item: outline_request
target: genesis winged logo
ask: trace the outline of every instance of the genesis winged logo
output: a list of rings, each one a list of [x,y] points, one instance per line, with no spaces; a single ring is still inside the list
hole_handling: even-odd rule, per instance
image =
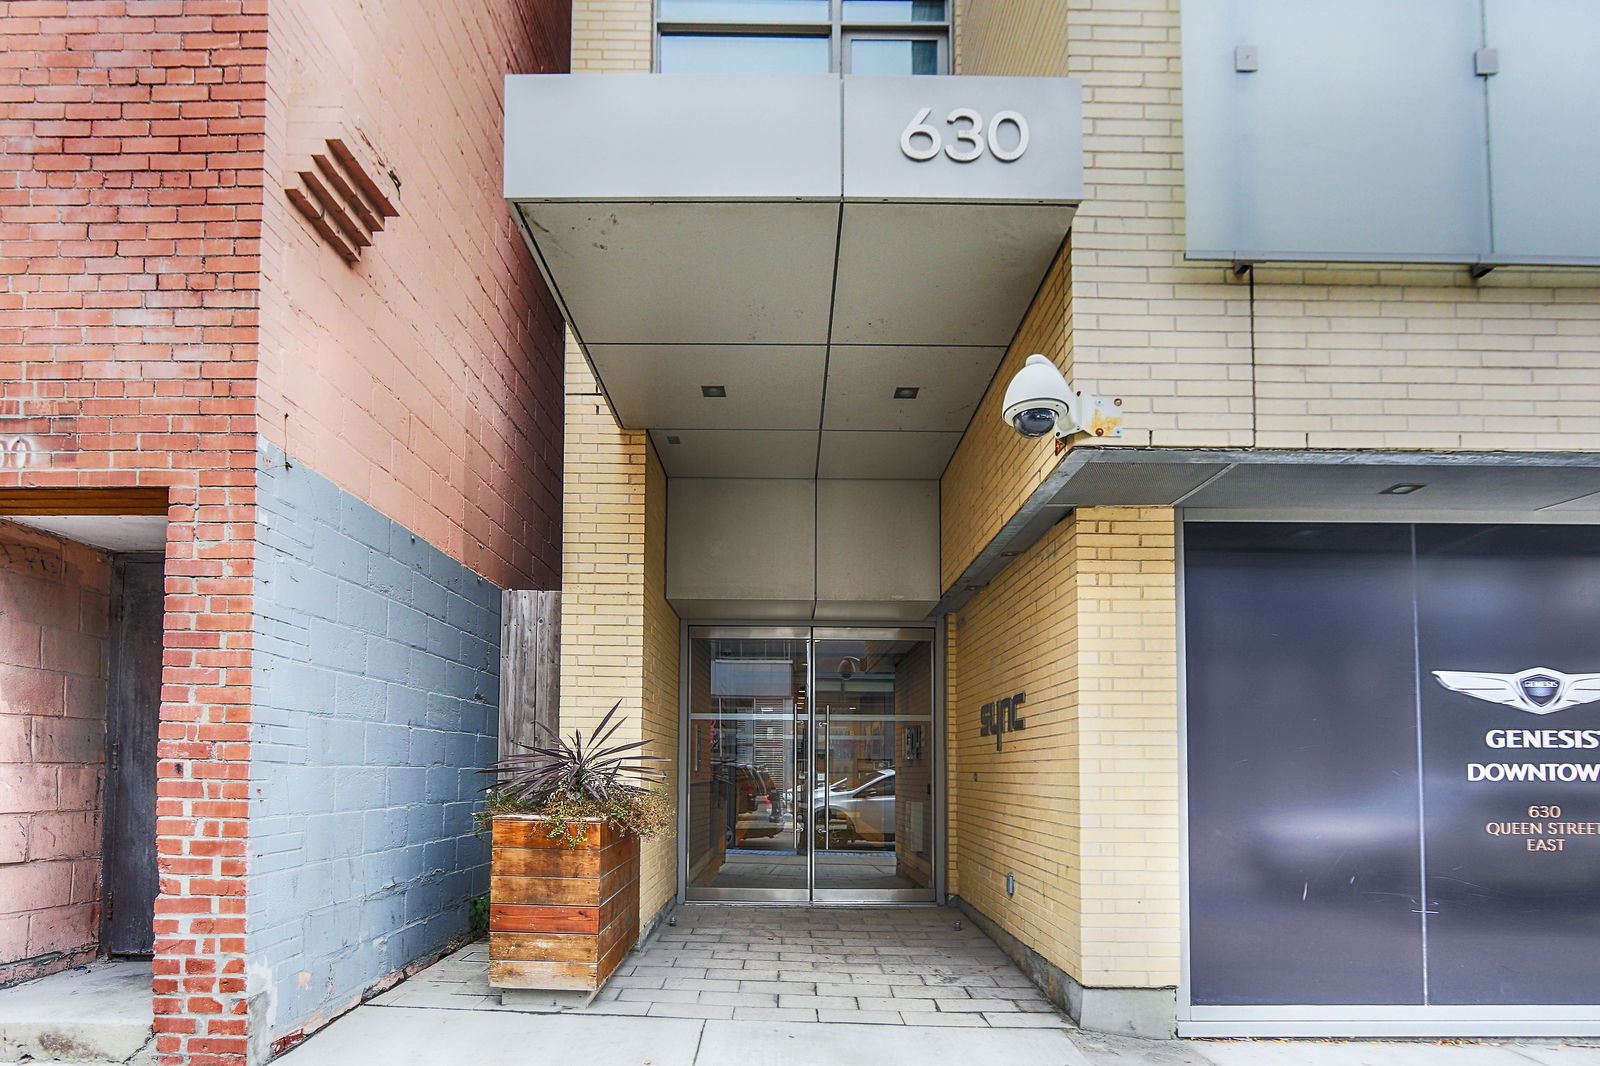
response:
[[[1548,668],[1537,667],[1515,674],[1484,673],[1436,670],[1432,673],[1445,688],[1486,701],[1505,705],[1536,714],[1547,714],[1581,704],[1600,700],[1600,674],[1569,675]]]

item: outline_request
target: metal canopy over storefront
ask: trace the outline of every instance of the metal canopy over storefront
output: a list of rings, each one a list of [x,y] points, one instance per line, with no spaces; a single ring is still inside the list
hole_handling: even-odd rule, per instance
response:
[[[1061,244],[1082,196],[1080,87],[1074,79],[804,75],[526,75],[508,77],[505,196],[624,427],[650,430],[669,475],[689,477],[938,478]]]
[[[1180,506],[1189,519],[1341,521],[1502,521],[1513,520],[1589,524],[1600,514],[1600,455],[1589,453],[1438,452],[1284,449],[1280,450],[1099,447],[1075,446],[945,593],[930,615],[956,611],[1056,523],[1081,506]]]

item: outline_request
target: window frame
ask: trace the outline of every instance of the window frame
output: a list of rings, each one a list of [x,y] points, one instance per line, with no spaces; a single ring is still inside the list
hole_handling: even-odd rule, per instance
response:
[[[938,74],[949,74],[951,70],[951,43],[954,0],[945,0],[944,19],[940,21],[844,21],[843,0],[829,0],[829,18],[825,21],[750,21],[661,19],[661,0],[653,0],[652,72],[661,73],[661,41],[666,36],[806,37],[825,38],[829,41],[829,72],[847,74],[848,44],[857,39],[934,40],[938,47]]]

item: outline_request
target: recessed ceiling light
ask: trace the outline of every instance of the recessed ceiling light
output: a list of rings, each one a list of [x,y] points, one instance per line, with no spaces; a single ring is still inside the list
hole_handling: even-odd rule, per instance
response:
[[[896,399],[913,399],[917,398],[919,391],[919,387],[905,386],[899,386],[894,389],[893,397]]]
[[[666,442],[670,445],[677,445],[681,444],[681,437],[674,435],[670,435],[666,437]]]
[[[722,398],[727,396],[726,387],[722,385],[702,385],[701,390],[703,397],[710,398]]]
[[[1399,483],[1391,486],[1381,491],[1380,494],[1403,495],[1413,493],[1425,487],[1425,484],[1417,483]]]
[[[1009,558],[1018,556],[1021,552],[1017,550],[1006,550],[999,553],[1001,557]]]

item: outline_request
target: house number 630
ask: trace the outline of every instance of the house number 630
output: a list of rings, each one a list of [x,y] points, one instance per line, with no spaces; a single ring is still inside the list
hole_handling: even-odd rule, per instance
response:
[[[985,150],[1002,162],[1014,161],[1023,155],[1029,145],[1029,128],[1025,118],[1013,110],[1001,110],[991,117],[986,140],[983,116],[973,109],[963,107],[952,110],[944,121],[951,127],[955,143],[946,145],[939,129],[927,122],[932,109],[925,106],[915,114],[900,136],[900,146],[903,154],[915,161],[929,161],[942,153],[956,162],[966,163],[978,160]],[[1015,135],[1008,134],[1005,140],[1014,142],[1008,148],[1001,143],[1001,128],[1009,123]]]

